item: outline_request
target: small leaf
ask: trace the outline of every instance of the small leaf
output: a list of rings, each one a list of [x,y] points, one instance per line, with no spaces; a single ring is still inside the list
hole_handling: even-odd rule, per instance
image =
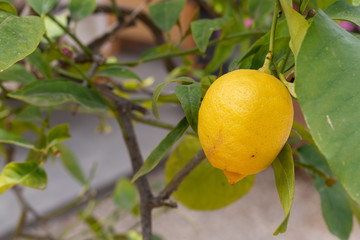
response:
[[[174,129],[169,132],[167,136],[163,139],[157,147],[153,150],[145,161],[141,168],[136,172],[131,181],[132,183],[134,182],[140,177],[146,174],[155,168],[164,157],[171,149],[176,142],[183,136],[187,129],[188,129],[189,125],[185,117],[177,124],[177,125]]]
[[[302,1],[301,2],[300,9],[300,13],[304,13],[304,11],[305,11],[308,4],[310,0],[304,0]]]
[[[199,83],[194,83],[190,85],[180,85],[176,86],[175,91],[176,95],[179,99],[181,103],[183,109],[185,113],[186,118],[190,126],[191,126],[195,133],[197,133],[198,118],[198,114],[200,106],[201,100],[201,84]]]
[[[9,2],[5,1],[0,1],[0,10],[1,10],[11,13],[15,15],[18,15],[16,8],[11,4]]]
[[[190,78],[185,77],[181,77],[176,79],[175,79],[164,82],[156,86],[153,93],[152,102],[152,111],[154,115],[157,119],[159,119],[159,115],[157,103],[159,97],[163,89],[167,84],[175,82],[184,83],[194,83],[195,81]]]
[[[290,43],[290,48],[296,57],[298,53],[302,42],[306,33],[309,24],[307,22],[304,17],[292,8],[286,0],[280,0],[282,6],[285,14],[289,29],[291,38]]]
[[[18,184],[28,187],[42,190],[46,188],[47,182],[47,178],[46,173],[41,165],[37,163],[31,162],[25,162],[21,163],[17,162],[11,162],[4,167],[0,176],[0,195],[4,192],[15,185]]]
[[[41,52],[39,49],[36,49],[33,53],[26,57],[26,60],[40,72],[44,77],[48,78],[52,78],[52,73],[51,68],[48,62],[46,61]]]
[[[302,139],[300,140],[305,140],[312,144],[315,144],[313,139],[311,135],[308,131],[304,126],[297,122],[293,122],[293,129],[300,135]]]
[[[30,5],[38,14],[43,15],[48,13],[55,5],[58,1],[59,0],[26,0]]]
[[[80,104],[87,108],[92,109],[106,109],[107,107],[104,102],[97,93],[90,89],[65,79],[52,79],[50,80],[45,80],[33,82],[26,85],[19,90],[8,94],[10,97],[24,101],[37,106],[53,106],[70,102],[75,102]]]
[[[186,0],[167,0],[169,1],[165,1],[154,4],[149,7],[150,16],[154,23],[162,30],[166,32],[170,30],[175,24],[178,19],[181,12],[185,4]]]
[[[60,151],[60,158],[62,163],[67,170],[80,184],[85,185],[87,182],[78,160],[76,156],[71,149],[65,146],[65,145],[60,144],[56,146]]]
[[[88,226],[92,231],[97,238],[95,239],[109,239],[104,230],[102,225],[97,219],[97,218],[92,215],[86,214],[86,213],[81,211],[80,213],[79,211],[79,215],[82,219]]]
[[[77,22],[82,20],[92,14],[92,12],[96,9],[97,3],[96,5],[96,0],[71,0],[69,4],[69,6],[70,14],[72,19]]]
[[[205,52],[210,38],[212,33],[216,30],[218,30],[229,22],[229,18],[219,18],[215,19],[203,19],[191,22],[191,28],[195,42],[197,46],[200,50],[201,52]]]
[[[277,234],[286,232],[288,222],[290,214],[291,207],[293,202],[294,194],[294,184],[295,180],[294,173],[294,164],[292,154],[292,150],[289,144],[285,144],[282,150],[272,164],[274,171],[276,185],[280,200],[285,214],[285,218],[279,226],[274,233],[274,235],[279,235]]]
[[[345,0],[338,0],[329,6],[325,11],[326,14],[331,18],[335,20],[343,20],[352,22],[358,25],[360,25],[360,7],[356,7],[352,5],[352,4]]]
[[[234,185],[230,185],[222,171],[214,167],[205,159],[186,177],[173,194],[174,198],[190,209],[199,210],[213,210],[222,208],[234,202],[249,192],[253,185],[255,177],[254,175],[248,176]],[[168,183],[177,173],[201,148],[198,138],[187,135],[184,139],[174,150],[166,162],[165,173],[166,182]]]
[[[117,182],[113,195],[113,199],[117,207],[121,210],[130,210],[136,206],[138,202],[137,197],[137,191],[135,186],[127,179],[122,179]]]
[[[8,12],[0,10],[0,53],[0,72],[8,68],[16,62],[24,58],[35,50],[41,40],[42,36],[45,32],[45,28],[42,20],[38,17],[33,16],[25,17],[18,17]]]
[[[49,131],[47,134],[47,143],[46,147],[49,148],[53,146],[66,140],[71,137],[69,131],[68,127],[69,125],[67,122],[66,124],[62,124],[58,125],[51,129]]]
[[[351,210],[352,208],[353,213],[355,216],[358,222],[359,225],[360,223],[360,205],[355,202],[354,200],[350,199],[349,199]]]
[[[49,38],[53,40],[55,40],[59,38],[64,35],[65,32],[64,31],[60,26],[49,17],[45,16],[44,22],[45,24],[46,29],[46,33]],[[55,16],[54,17],[61,25],[66,26],[68,25],[68,17],[66,13],[63,14]],[[60,54],[57,52],[53,54]]]
[[[0,72],[0,81],[11,81],[18,82],[24,84],[25,84],[33,81],[37,79],[32,74],[28,72],[22,64],[14,64],[9,68],[2,72]]]
[[[113,78],[126,79],[135,79],[139,81],[140,82],[142,82],[141,78],[136,74],[132,71],[128,69],[114,66],[114,67],[105,68],[98,73],[96,74],[99,76],[104,76]]]
[[[25,139],[24,139],[20,136],[16,135],[13,133],[0,128],[0,142],[3,143],[7,143],[12,144],[26,148],[33,149],[36,147],[29,141]]]

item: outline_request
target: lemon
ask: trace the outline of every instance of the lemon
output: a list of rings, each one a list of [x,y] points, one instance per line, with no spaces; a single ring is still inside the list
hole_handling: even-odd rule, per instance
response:
[[[213,166],[222,170],[226,176],[230,184],[233,184],[245,177],[245,176],[255,174],[267,168],[273,161],[281,150],[288,138],[292,126],[293,118],[293,107],[291,97],[286,87],[276,78],[268,74],[255,70],[237,70],[223,75],[219,78],[210,86],[203,99],[199,112],[198,129],[198,133],[201,145],[209,161]]]

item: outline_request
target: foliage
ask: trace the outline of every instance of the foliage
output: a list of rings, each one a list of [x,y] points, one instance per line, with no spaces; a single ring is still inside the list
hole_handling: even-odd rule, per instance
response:
[[[359,129],[360,113],[358,107],[360,92],[359,72],[360,42],[359,38],[360,10],[359,1],[333,0],[275,0],[223,1],[217,0],[197,1],[196,10],[189,24],[183,24],[182,15],[188,2],[184,0],[168,0],[142,5],[130,10],[113,1],[107,5],[100,5],[94,0],[72,0],[67,2],[55,0],[27,0],[20,4],[12,4],[19,1],[0,1],[0,149],[5,161],[0,176],[0,194],[10,189],[14,190],[23,205],[23,218],[29,212],[43,225],[45,219],[25,202],[20,188],[45,189],[47,184],[46,166],[51,158],[61,162],[67,171],[84,189],[71,206],[78,205],[87,199],[87,207],[78,213],[79,220],[87,225],[93,238],[104,239],[162,239],[150,231],[151,212],[155,207],[174,206],[171,196],[189,208],[197,210],[209,210],[221,208],[241,198],[252,188],[255,176],[248,176],[234,186],[227,185],[224,175],[208,163],[197,139],[198,111],[206,91],[219,75],[237,69],[263,69],[278,78],[288,89],[294,100],[299,103],[307,125],[294,122],[291,136],[273,163],[274,178],[285,217],[273,234],[285,233],[289,221],[295,186],[295,167],[303,169],[312,177],[314,186],[320,196],[323,216],[330,232],[340,239],[348,239],[352,230],[353,216],[360,220],[360,183],[357,179],[360,171]],[[141,219],[142,235],[132,229],[118,233],[113,226],[99,220],[92,212],[97,204],[91,184],[94,172],[85,173],[74,153],[65,143],[72,136],[67,124],[51,126],[50,119],[56,109],[66,109],[76,114],[85,113],[97,116],[101,119],[112,117],[117,118],[133,167],[132,181],[120,178],[114,186],[112,197],[117,210],[108,217],[115,221],[125,212]],[[119,31],[136,26],[140,21],[154,33],[156,45],[145,51],[139,59],[124,63],[113,56],[104,57],[101,50]],[[77,23],[101,12],[116,17],[116,26],[87,45],[82,42],[76,32]],[[141,122],[151,126],[169,129],[169,133],[143,162],[133,126],[134,122]],[[162,83],[152,87],[153,79],[141,79],[134,67],[144,63],[163,59],[169,75]],[[172,103],[183,109],[184,116],[175,127],[160,121],[159,106]],[[166,158],[165,168],[166,186],[159,194],[153,195],[147,175]],[[21,161],[14,161],[14,151],[20,147],[29,150],[28,156]],[[354,26],[350,32],[340,28],[339,21],[346,21]],[[14,236],[20,237],[24,234],[22,217]],[[140,92],[151,93],[152,98],[136,99]],[[155,120],[145,115],[151,106]],[[193,42],[192,48],[184,44],[184,40],[190,38]],[[171,87],[174,93],[164,94],[162,89]],[[36,137],[28,140],[29,131]],[[181,33],[177,38],[173,31]]]

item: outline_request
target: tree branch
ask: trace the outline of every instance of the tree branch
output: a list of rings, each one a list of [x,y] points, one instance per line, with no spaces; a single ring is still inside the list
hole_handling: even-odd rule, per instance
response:
[[[181,183],[191,172],[194,168],[200,164],[202,160],[206,157],[204,151],[201,149],[183,168],[179,171],[159,194],[155,199],[154,203],[153,201],[154,207],[156,207],[161,206],[161,202],[169,198],[171,195],[178,187]]]

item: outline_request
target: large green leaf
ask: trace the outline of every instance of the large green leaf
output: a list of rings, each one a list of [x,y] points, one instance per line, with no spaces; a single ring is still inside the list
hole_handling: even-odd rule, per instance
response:
[[[13,81],[25,84],[33,81],[37,79],[32,74],[28,72],[22,64],[14,64],[9,68],[0,73],[0,80],[3,81]]]
[[[65,79],[52,79],[50,80],[45,80],[33,82],[24,86],[23,88],[15,92],[10,93],[9,96],[13,98],[17,99],[39,106],[52,106],[61,104],[69,102],[75,102],[80,104],[87,108],[92,109],[105,109],[106,105],[99,95],[92,90],[81,85],[77,84]]]
[[[150,17],[159,28],[164,31],[169,31],[175,24],[178,19],[181,12],[184,6],[186,1],[184,0],[169,0],[161,2],[152,5],[149,7]]]
[[[360,84],[356,77],[360,72],[360,66],[353,63],[360,62],[360,40],[348,33],[340,27],[328,17],[320,10],[319,10],[308,30],[296,61],[296,91],[301,108],[305,116],[307,124],[318,147],[328,160],[329,164],[333,171],[352,198],[360,203],[360,182],[353,180],[358,178],[360,170],[360,161],[359,163],[360,151],[358,144],[360,141],[360,131],[358,131],[358,125],[360,121],[360,113],[358,109],[358,104],[360,101]]]
[[[177,124],[177,125],[174,129],[170,131],[166,137],[161,141],[157,147],[153,150],[145,161],[141,168],[135,173],[131,181],[133,182],[135,181],[140,177],[146,174],[156,167],[159,163],[164,157],[171,149],[176,142],[183,136],[187,129],[188,129],[189,125],[185,117]]]
[[[283,233],[286,231],[294,196],[295,181],[294,168],[294,164],[292,154],[292,150],[289,144],[286,144],[282,150],[272,164],[274,171],[276,185],[279,196],[285,215],[285,217],[281,224],[278,227],[274,233],[274,235],[278,235],[279,233]]]
[[[20,184],[27,187],[38,189],[42,190],[46,188],[47,183],[47,179],[46,172],[40,164],[33,162],[21,162],[23,163],[15,162],[11,162],[5,166],[1,173],[0,178],[0,194],[1,194],[10,188],[17,184]]]
[[[56,146],[60,151],[60,158],[62,163],[67,170],[80,184],[85,185],[87,182],[78,160],[76,156],[71,149],[65,146],[66,145],[60,145],[60,144]]]
[[[332,184],[329,188],[328,180],[317,174],[312,173],[314,179],[313,183],[321,198],[322,213],[325,221],[330,232],[341,239],[348,239],[352,229],[353,219],[352,209],[351,208],[347,193],[339,182]],[[321,154],[314,145],[304,145],[298,149],[299,156],[301,162],[314,167],[319,170],[328,175],[329,177],[334,175],[327,163],[326,159]]]
[[[26,0],[30,5],[37,13],[41,15],[46,14],[53,8],[58,1],[59,0]]]
[[[234,202],[246,194],[251,188],[255,179],[254,175],[248,176],[234,185],[230,185],[222,171],[214,167],[206,160],[204,160],[188,175],[173,194],[173,197],[189,208],[197,210],[212,210],[222,208]],[[198,138],[187,135],[184,139],[173,151],[166,163],[165,172],[166,182],[169,182],[177,173],[201,148]]]
[[[18,17],[8,12],[0,10],[0,72],[6,69],[12,65],[16,62],[24,58],[35,50],[39,43],[41,38],[45,31],[45,27],[41,18],[33,16],[25,17]]]
[[[325,11],[326,14],[333,19],[338,20],[343,20],[350,21],[358,25],[360,25],[360,7],[356,7],[349,3],[348,1],[344,0],[339,0],[329,6]]]
[[[96,8],[96,0],[71,0],[69,4],[69,6],[70,14],[72,19],[77,22],[82,20],[89,16]]]
[[[0,128],[0,142],[3,143],[7,143],[12,144],[26,148],[32,149],[36,147],[29,141],[13,133]]]
[[[226,18],[219,18],[215,19],[203,19],[191,22],[191,28],[194,39],[197,46],[200,50],[201,52],[205,52],[206,49],[210,38],[212,33],[216,30],[218,30],[229,22],[230,19]]]
[[[200,106],[201,100],[201,84],[199,83],[194,83],[190,85],[180,85],[176,86],[175,91],[176,95],[179,99],[181,103],[183,109],[185,113],[186,118],[189,124],[195,132],[196,134],[197,132],[198,118],[198,114]]]
[[[306,33],[307,27],[308,29],[308,24],[304,17],[292,8],[292,6],[285,0],[280,0],[281,4],[282,7],[285,14],[288,25],[291,38],[290,43],[290,47],[295,56],[297,55],[301,45],[303,39]]]
[[[138,204],[136,187],[127,179],[122,179],[117,182],[113,195],[113,199],[115,204],[119,209],[124,210],[130,210]]]

